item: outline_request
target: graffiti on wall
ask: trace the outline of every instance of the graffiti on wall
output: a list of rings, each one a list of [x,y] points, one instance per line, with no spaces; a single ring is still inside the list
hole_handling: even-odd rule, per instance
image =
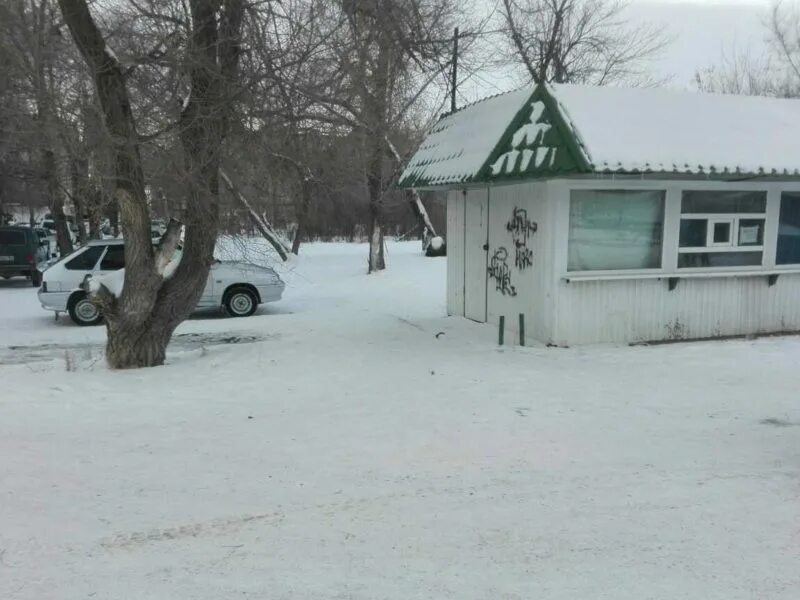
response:
[[[533,253],[532,249],[528,249],[528,241],[538,229],[537,223],[530,220],[525,209],[514,207],[511,220],[507,224],[506,229],[511,233],[515,249],[515,266],[521,271],[532,265]]]
[[[504,295],[517,296],[516,288],[512,285],[510,267],[507,262],[508,258],[508,250],[504,247],[499,247],[494,253],[491,259],[488,269],[489,277],[495,281],[495,289]]]

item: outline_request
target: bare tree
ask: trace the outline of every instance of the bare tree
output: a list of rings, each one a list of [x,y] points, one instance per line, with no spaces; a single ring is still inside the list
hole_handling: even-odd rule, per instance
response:
[[[745,53],[723,58],[720,64],[698,71],[695,75],[695,84],[700,91],[727,94],[790,97],[796,96],[800,86],[800,80],[794,81],[786,75],[786,70],[779,66],[777,60],[768,56],[757,58]]]
[[[150,233],[150,217],[137,127],[126,82],[126,71],[104,37],[84,0],[59,0],[64,19],[92,75],[107,129],[113,144],[115,191],[125,237],[125,281],[118,297],[104,285],[90,287],[95,299],[102,307],[108,334],[106,357],[113,369],[159,365],[163,363],[167,345],[177,325],[189,316],[201,294],[212,262],[218,227],[219,168],[236,86],[244,6],[242,0],[189,0],[188,7],[189,36],[184,51],[189,94],[184,103],[179,122],[181,144],[184,152],[187,190],[183,254],[172,276],[166,276],[166,267],[179,241],[181,228],[179,221],[171,221],[158,249],[153,249]]]
[[[531,82],[576,83],[603,85],[615,82],[634,84],[646,83],[650,81],[646,71],[647,62],[657,55],[667,42],[660,30],[648,25],[634,26],[627,22],[624,13],[627,3],[621,0],[502,0],[501,12],[506,36],[513,52],[514,59],[522,66],[527,77]]]
[[[800,96],[800,3],[796,2],[775,1],[772,5],[766,25],[766,33],[769,44],[769,50],[761,55],[755,55],[750,52],[734,52],[729,55],[723,56],[719,64],[698,71],[695,76],[695,83],[701,91],[730,94],[793,97]]]
[[[369,249],[368,273],[385,269],[383,219],[384,201],[392,180],[394,156],[386,142],[402,123],[425,89],[446,70],[451,45],[450,34],[457,4],[449,0],[371,0],[365,1],[339,0],[346,21],[336,48],[343,76],[340,95],[323,103],[333,113],[342,117],[360,133],[365,155],[365,176],[370,212],[368,227]]]

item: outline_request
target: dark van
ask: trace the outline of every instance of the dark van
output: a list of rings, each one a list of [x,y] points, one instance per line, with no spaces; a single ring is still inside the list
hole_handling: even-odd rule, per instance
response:
[[[37,268],[37,264],[42,258],[42,243],[37,233],[32,228],[9,226],[0,226],[0,276],[7,279],[13,276],[24,276],[30,279],[34,287],[41,285],[42,275]]]

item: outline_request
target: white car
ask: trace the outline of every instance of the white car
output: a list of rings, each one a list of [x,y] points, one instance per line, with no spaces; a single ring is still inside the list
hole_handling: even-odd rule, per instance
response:
[[[76,250],[45,270],[43,274],[43,280],[38,296],[43,309],[57,312],[68,312],[72,320],[79,325],[96,325],[102,321],[102,316],[97,308],[79,287],[87,275],[102,275],[124,268],[124,241],[117,239],[92,241]],[[231,316],[238,317],[250,316],[256,311],[258,304],[280,300],[285,284],[273,269],[240,262],[216,262],[211,268],[204,291],[195,310],[222,308]]]

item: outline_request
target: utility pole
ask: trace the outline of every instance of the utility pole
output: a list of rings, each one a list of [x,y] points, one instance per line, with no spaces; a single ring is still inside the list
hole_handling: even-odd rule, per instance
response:
[[[457,79],[458,49],[459,28],[455,27],[454,31],[453,46],[452,71],[451,92],[451,113],[456,111],[457,107],[456,99]]]

